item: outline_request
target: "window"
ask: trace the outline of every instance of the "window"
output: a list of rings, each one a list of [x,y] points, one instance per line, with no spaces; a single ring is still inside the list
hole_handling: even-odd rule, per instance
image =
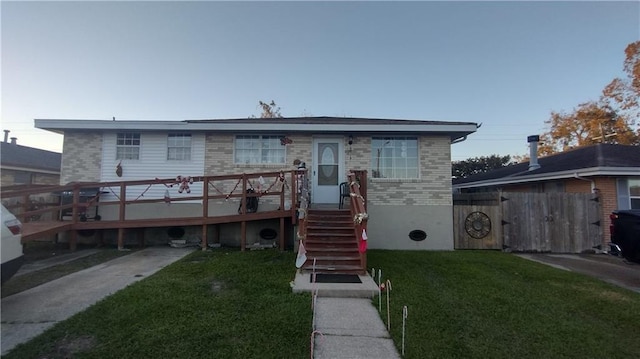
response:
[[[632,209],[640,209],[640,179],[629,179],[628,183],[629,187],[630,207]]]
[[[383,178],[404,179],[419,178],[418,165],[418,142],[416,137],[394,137],[378,138],[374,137],[372,140],[372,170],[373,178]]]
[[[237,164],[285,164],[285,146],[281,145],[280,136],[263,136],[253,135],[251,136],[236,136],[235,143],[235,155],[234,162]]]
[[[120,160],[125,159],[139,160],[140,144],[140,133],[117,133],[116,159]]]
[[[187,160],[187,161],[191,159],[191,134],[168,134],[167,151],[167,159],[170,160]]]
[[[634,177],[636,178],[619,178],[617,181],[617,196],[618,198],[617,209],[625,210],[626,209],[640,209],[640,178]]]

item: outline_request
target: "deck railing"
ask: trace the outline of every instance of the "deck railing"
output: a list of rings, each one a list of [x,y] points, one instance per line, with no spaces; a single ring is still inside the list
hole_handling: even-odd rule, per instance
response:
[[[198,176],[183,178],[173,178],[104,182],[79,182],[61,186],[19,186],[3,187],[0,194],[3,204],[24,223],[67,220],[71,222],[71,230],[70,246],[75,249],[76,229],[118,229],[118,247],[123,248],[124,229],[180,225],[202,225],[202,247],[207,248],[207,225],[228,222],[241,222],[241,249],[245,249],[247,220],[280,218],[280,248],[284,250],[284,218],[291,218],[292,222],[297,221],[296,211],[300,191],[298,187],[301,182],[301,170],[284,171],[214,176]],[[127,218],[127,207],[131,205],[182,202],[190,201],[202,203],[202,212],[195,216],[164,218]],[[117,218],[103,218],[96,215],[93,221],[87,221],[87,214],[90,208],[98,206],[117,206]],[[225,202],[236,199],[240,201],[237,213],[210,214],[209,204]],[[248,198],[257,197],[277,205],[277,209],[250,213],[247,209]],[[181,194],[168,197],[144,198],[145,193],[155,185],[166,191],[178,189]],[[190,192],[197,188],[201,189],[201,194],[191,196]],[[127,198],[132,191],[139,194],[133,198]],[[69,203],[63,203],[62,196],[70,199]],[[94,191],[92,196],[83,195],[90,191]],[[188,187],[180,190],[185,183]],[[116,200],[107,200],[108,196]],[[247,191],[250,187],[254,191]],[[306,171],[304,177],[306,182]]]

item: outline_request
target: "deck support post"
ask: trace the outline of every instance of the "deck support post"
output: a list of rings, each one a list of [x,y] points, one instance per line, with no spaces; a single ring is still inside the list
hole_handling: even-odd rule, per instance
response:
[[[145,244],[145,228],[139,228],[136,233],[139,245],[140,249],[144,248]]]
[[[246,249],[246,221],[242,221],[241,224],[241,251],[245,251]]]
[[[71,230],[70,233],[69,248],[71,252],[76,251],[77,247],[77,237],[78,235],[77,230]]]
[[[284,251],[285,249],[285,237],[284,233],[285,229],[285,222],[284,217],[280,217],[280,221],[279,245],[280,251]]]
[[[206,251],[207,249],[208,239],[207,237],[208,227],[206,223],[202,225],[202,235],[201,246],[203,251]]]
[[[118,233],[117,244],[118,250],[124,250],[124,241],[125,229],[123,228],[118,228]]]

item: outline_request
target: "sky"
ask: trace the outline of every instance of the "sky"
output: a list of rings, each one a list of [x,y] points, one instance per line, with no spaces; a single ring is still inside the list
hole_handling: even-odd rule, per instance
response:
[[[543,133],[551,111],[568,112],[581,103],[597,99],[606,84],[623,74],[624,48],[640,38],[640,2],[519,2],[432,2],[223,2],[77,1],[18,2],[0,1],[1,31],[1,130],[10,130],[18,144],[61,152],[63,136],[34,128],[34,119],[167,120],[242,118],[259,114],[258,101],[276,101],[284,117],[307,116],[335,116],[475,122],[483,125],[464,142],[452,145],[452,161],[480,156],[528,154],[526,136]]]

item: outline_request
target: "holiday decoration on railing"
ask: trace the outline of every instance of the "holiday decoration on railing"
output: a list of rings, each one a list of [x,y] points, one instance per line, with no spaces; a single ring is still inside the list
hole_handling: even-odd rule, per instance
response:
[[[191,184],[193,184],[193,180],[191,176],[185,176],[185,177],[178,175],[176,178],[176,184],[179,185],[178,193],[183,193],[185,190],[187,194],[191,192],[190,187]]]
[[[358,224],[362,224],[363,221],[368,219],[368,214],[366,213],[359,213],[354,216],[354,223]]]
[[[285,136],[280,138],[280,144],[283,146],[285,146],[289,144],[291,144],[294,142],[291,139]]]

